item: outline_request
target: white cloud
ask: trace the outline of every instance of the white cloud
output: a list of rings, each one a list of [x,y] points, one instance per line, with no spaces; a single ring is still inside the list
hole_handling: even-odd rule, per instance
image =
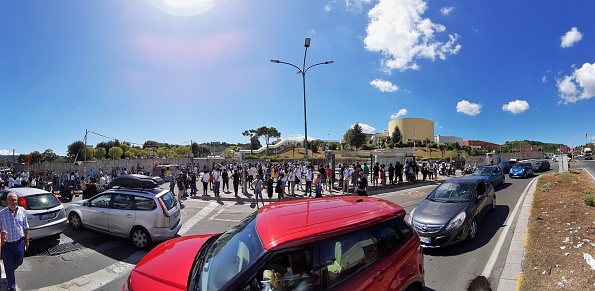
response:
[[[432,22],[429,18],[421,17],[427,10],[427,3],[422,0],[401,0],[397,1],[387,0],[380,0],[368,13],[368,20],[367,35],[364,40],[365,48],[372,52],[378,52],[383,55],[382,64],[382,70],[388,73],[394,70],[420,69],[416,61],[420,59],[428,59],[433,61],[437,58],[444,60],[449,55],[456,54],[461,50],[461,45],[457,43],[459,34],[449,34],[446,42],[436,39],[436,34],[446,31],[446,26]]]
[[[566,32],[566,34],[565,35],[561,37],[561,45],[560,45],[562,48],[571,47],[576,43],[580,41],[583,37],[582,33],[578,31],[576,27],[572,27],[570,31]]]
[[[502,108],[503,111],[507,111],[512,113],[515,114],[522,113],[529,109],[530,107],[527,101],[523,100],[516,100],[503,105]]]
[[[405,115],[409,112],[405,109],[401,109],[396,113],[392,114],[390,118],[392,119],[390,120],[395,119],[400,118],[400,117]]]
[[[327,5],[324,6],[324,8],[326,12],[330,12],[332,10],[331,6],[327,4]]]
[[[448,16],[454,9],[454,7],[444,7],[440,9],[441,13],[445,16]]]
[[[460,112],[471,116],[475,116],[481,112],[481,105],[473,103],[471,103],[465,100],[461,100],[463,101],[458,102],[456,108],[457,112]]]
[[[361,127],[363,132],[368,134],[373,133],[375,132],[375,128],[369,125],[361,123],[359,123],[360,127]],[[356,125],[354,124],[350,127],[352,128]]]
[[[380,90],[380,91],[385,92],[394,92],[398,90],[398,86],[397,86],[393,84],[389,81],[378,79],[376,79],[374,80],[369,83]]]
[[[12,155],[12,151],[11,151],[4,149],[0,149],[0,155]]]
[[[581,68],[575,70],[572,75],[563,77],[556,80],[561,102],[565,104],[574,103],[578,101],[595,97],[595,63],[584,63]]]

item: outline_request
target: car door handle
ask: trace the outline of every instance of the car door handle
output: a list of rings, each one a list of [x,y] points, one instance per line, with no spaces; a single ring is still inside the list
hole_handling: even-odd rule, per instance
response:
[[[127,214],[126,216],[127,218],[131,218],[134,217],[130,214]]]
[[[380,270],[374,275],[373,280],[378,281],[382,281],[384,279],[384,275],[387,269],[387,268]]]

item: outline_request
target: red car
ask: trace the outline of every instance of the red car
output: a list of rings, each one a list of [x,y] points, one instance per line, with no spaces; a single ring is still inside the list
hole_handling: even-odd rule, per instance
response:
[[[307,290],[422,290],[424,286],[423,254],[418,236],[404,220],[405,210],[399,205],[380,199],[368,197],[347,196],[289,201],[271,204],[248,216],[236,226],[222,234],[194,235],[169,240],[159,245],[146,255],[131,272],[122,290]]]

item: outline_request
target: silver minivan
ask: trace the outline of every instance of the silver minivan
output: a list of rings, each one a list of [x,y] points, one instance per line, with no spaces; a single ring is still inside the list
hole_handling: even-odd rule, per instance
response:
[[[0,206],[3,208],[7,206],[7,195],[12,192],[17,195],[17,203],[26,210],[29,227],[29,238],[33,240],[54,235],[60,235],[66,227],[67,223],[64,206],[61,203],[52,193],[36,188],[13,188],[0,190]]]
[[[174,195],[166,189],[157,188],[114,187],[96,195],[90,199],[74,202],[66,209],[69,225],[76,230],[87,228],[123,238],[129,238],[137,248],[144,248],[152,242],[161,242],[173,237],[180,229],[182,224],[180,205]]]

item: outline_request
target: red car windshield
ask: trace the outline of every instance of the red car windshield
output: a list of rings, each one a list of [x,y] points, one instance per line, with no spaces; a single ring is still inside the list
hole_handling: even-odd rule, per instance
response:
[[[189,285],[189,290],[221,290],[236,277],[240,276],[248,270],[265,252],[263,245],[256,231],[256,225],[255,214],[249,216],[233,228],[219,236],[216,241],[209,245],[207,252],[200,252],[197,261],[203,263],[195,263],[191,272],[191,281]]]

